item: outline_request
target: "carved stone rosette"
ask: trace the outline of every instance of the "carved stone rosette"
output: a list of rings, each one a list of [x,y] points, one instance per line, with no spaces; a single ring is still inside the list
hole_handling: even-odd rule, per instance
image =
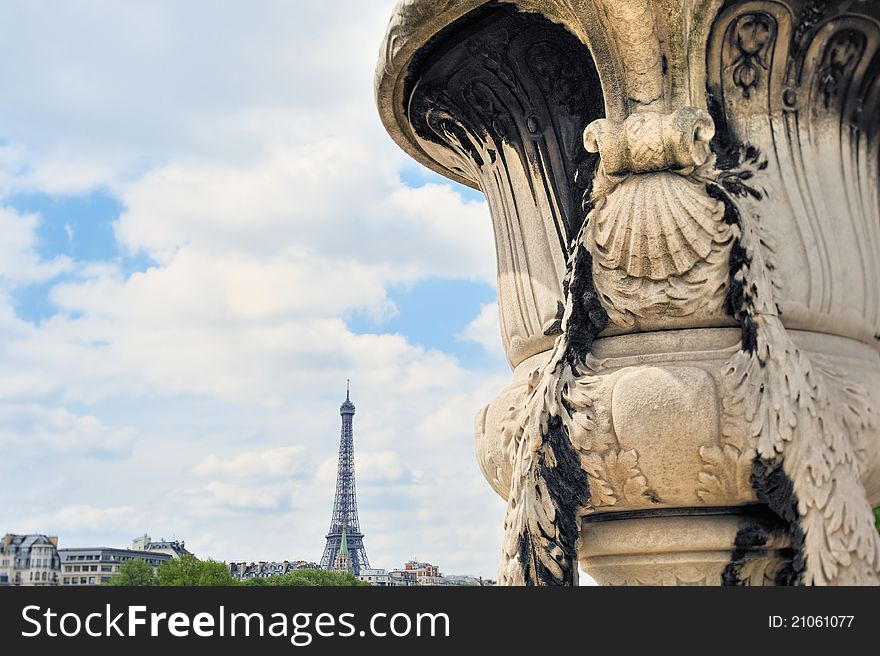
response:
[[[880,543],[870,507],[880,504],[880,208],[880,2],[822,2],[811,0],[523,0],[514,2],[401,0],[389,25],[376,78],[377,101],[385,127],[404,150],[432,169],[485,193],[495,229],[502,338],[513,373],[513,382],[476,416],[477,457],[488,482],[508,502],[498,581],[511,585],[576,584],[578,565],[603,584],[877,584],[880,580]]]

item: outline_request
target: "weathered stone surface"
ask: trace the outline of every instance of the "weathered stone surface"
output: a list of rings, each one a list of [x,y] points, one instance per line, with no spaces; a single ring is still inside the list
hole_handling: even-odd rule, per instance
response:
[[[577,560],[604,583],[837,584],[880,582],[880,545],[870,507],[880,503],[880,213],[880,3],[797,0],[523,0],[514,3],[401,1],[391,21],[375,82],[381,119],[400,146],[428,167],[485,192],[495,228],[502,337],[515,376],[512,384],[477,416],[477,458],[487,479],[508,504],[499,581],[508,584],[573,584]]]
[[[651,481],[657,495],[666,504],[685,506],[700,503],[693,483],[702,467],[700,449],[713,447],[719,440],[719,412],[716,388],[710,373],[695,367],[664,367],[642,366],[625,369],[614,386],[611,405],[611,416],[621,451],[635,450],[640,454],[639,465],[646,479]]]

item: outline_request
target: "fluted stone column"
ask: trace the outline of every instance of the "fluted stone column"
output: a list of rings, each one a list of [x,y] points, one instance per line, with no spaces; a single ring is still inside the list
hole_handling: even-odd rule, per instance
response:
[[[508,503],[498,579],[505,584],[573,584],[578,564],[603,584],[876,584],[880,575],[880,546],[870,507],[880,504],[880,201],[880,2],[793,0],[523,0],[511,2],[401,0],[392,16],[377,69],[376,94],[382,120],[397,144],[426,166],[485,193],[495,230],[501,335],[513,373],[512,383],[476,416],[476,454],[488,482]]]

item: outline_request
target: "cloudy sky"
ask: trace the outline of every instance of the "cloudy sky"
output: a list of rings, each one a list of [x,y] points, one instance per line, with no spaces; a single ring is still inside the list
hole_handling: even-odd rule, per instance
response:
[[[427,172],[400,152],[381,127],[372,96],[373,69],[393,0],[201,2],[4,0],[0,9],[0,89],[0,532],[56,533],[62,546],[126,546],[139,534],[182,539],[198,556],[222,559],[320,559],[330,518],[345,379],[352,379],[360,518],[372,566],[392,568],[413,557],[438,563],[443,571],[494,577],[504,506],[483,480],[473,457],[473,416],[511,377],[500,348],[495,301],[494,249],[487,208],[479,194]]]

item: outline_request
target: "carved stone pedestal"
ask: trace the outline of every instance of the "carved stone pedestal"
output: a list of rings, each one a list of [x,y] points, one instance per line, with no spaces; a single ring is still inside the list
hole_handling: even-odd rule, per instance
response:
[[[753,585],[788,584],[794,578],[793,553],[790,539],[784,525],[775,517],[763,514],[756,508],[747,507],[742,509],[714,509],[701,513],[665,514],[628,516],[624,513],[597,515],[583,523],[583,537],[579,552],[582,565],[600,585]]]
[[[870,506],[880,504],[880,197],[877,190],[880,131],[880,2],[688,0],[521,0],[514,2],[403,0],[393,14],[377,71],[377,101],[384,124],[401,147],[426,166],[485,192],[495,228],[502,338],[514,374],[512,384],[476,416],[477,457],[490,485],[508,502],[499,578],[502,584],[574,584],[579,564],[603,584],[876,584],[880,579],[880,545]]]

